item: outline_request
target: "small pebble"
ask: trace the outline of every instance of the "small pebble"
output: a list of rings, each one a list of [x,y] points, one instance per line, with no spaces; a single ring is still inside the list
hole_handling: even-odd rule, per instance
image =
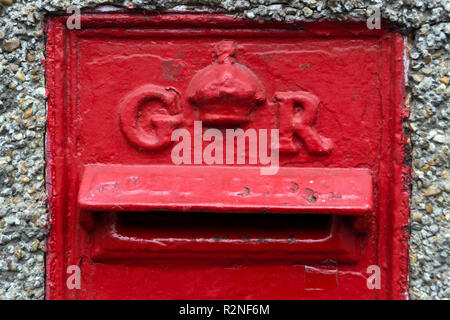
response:
[[[442,191],[440,189],[434,186],[431,186],[427,188],[424,194],[427,197],[433,196],[438,194]]]
[[[23,117],[24,119],[28,119],[33,113],[33,109],[32,108],[28,108],[30,109],[25,110]]]
[[[16,73],[15,77],[18,79],[23,82],[24,80],[25,82],[25,75],[21,72],[17,72],[19,73]]]
[[[12,52],[20,46],[20,42],[18,39],[15,39],[11,40],[3,40],[1,48],[2,48],[2,50],[10,53]]]
[[[26,58],[28,62],[34,62],[36,60],[36,56],[34,54],[28,53]]]
[[[13,0],[0,0],[0,4],[8,5],[12,5],[13,4]]]
[[[412,214],[412,220],[415,222],[421,222],[422,218],[422,214],[420,212],[416,211],[415,210]]]

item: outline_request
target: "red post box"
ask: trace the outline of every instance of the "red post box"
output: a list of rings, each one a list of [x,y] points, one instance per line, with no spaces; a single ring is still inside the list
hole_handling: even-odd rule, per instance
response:
[[[49,242],[47,286],[49,299],[394,299],[405,298],[407,273],[408,168],[404,163],[402,120],[408,115],[403,103],[404,50],[402,37],[388,28],[369,30],[360,23],[318,23],[288,24],[251,22],[220,15],[185,14],[144,15],[138,14],[95,14],[84,16],[79,30],[67,30],[64,17],[52,17],[48,23],[47,65],[48,113],[48,190],[51,209],[51,233]]]

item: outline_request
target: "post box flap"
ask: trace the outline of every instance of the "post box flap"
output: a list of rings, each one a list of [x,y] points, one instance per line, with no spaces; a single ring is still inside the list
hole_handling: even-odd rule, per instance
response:
[[[261,175],[259,167],[191,166],[159,165],[87,165],[84,170],[79,193],[79,204],[81,209],[92,211],[192,211],[238,212],[302,213],[317,213],[351,215],[363,215],[369,213],[373,208],[372,177],[369,169],[345,168],[309,168],[281,167],[276,175]]]

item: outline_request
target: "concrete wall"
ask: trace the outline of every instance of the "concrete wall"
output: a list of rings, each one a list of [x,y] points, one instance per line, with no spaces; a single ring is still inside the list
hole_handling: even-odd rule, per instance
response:
[[[218,9],[251,19],[268,18],[282,21],[327,19],[338,20],[352,19],[365,20],[373,13],[376,6],[381,7],[382,16],[401,29],[410,48],[409,57],[408,104],[411,110],[410,120],[405,125],[405,129],[410,135],[410,141],[413,171],[411,207],[410,299],[437,299],[450,298],[449,228],[450,220],[449,197],[450,193],[449,164],[450,132],[449,126],[450,104],[449,70],[450,0],[406,0],[392,1],[370,0],[254,0],[246,1],[236,0],[168,1],[36,0],[0,0],[0,284],[0,299],[45,299],[45,245],[47,229],[44,134],[45,130],[45,79],[41,60],[45,59],[45,36],[41,25],[45,16],[63,12],[71,5],[84,8],[107,4],[130,8],[163,9],[182,5],[187,10],[200,7]]]

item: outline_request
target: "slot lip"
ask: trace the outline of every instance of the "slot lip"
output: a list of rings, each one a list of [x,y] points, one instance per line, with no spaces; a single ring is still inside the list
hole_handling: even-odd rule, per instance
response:
[[[132,211],[140,212],[149,211],[204,211],[246,213],[264,212],[273,213],[300,213],[354,215],[369,215],[373,209],[373,181],[370,169],[362,168],[322,168],[280,167],[278,174],[271,176],[260,176],[260,167],[252,166],[197,166],[91,164],[85,165],[78,196],[78,203],[81,211],[111,211],[115,212]]]

